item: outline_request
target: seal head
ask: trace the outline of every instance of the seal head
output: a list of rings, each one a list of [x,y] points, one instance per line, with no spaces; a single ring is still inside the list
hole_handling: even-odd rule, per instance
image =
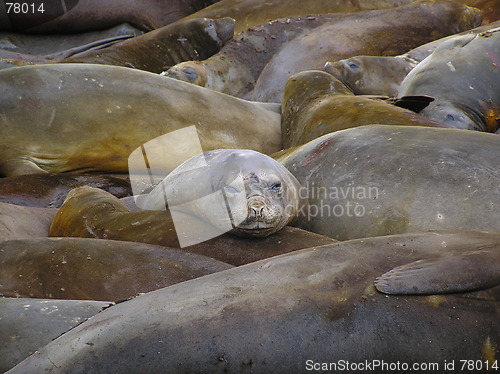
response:
[[[264,237],[276,232],[292,221],[296,217],[300,204],[299,191],[300,185],[292,174],[283,166],[271,158],[256,151],[231,149],[219,149],[195,156],[183,163],[171,173],[147,195],[142,205],[143,209],[154,210],[168,209],[174,214],[179,212],[193,216],[224,232],[228,231],[238,236],[253,237]]]

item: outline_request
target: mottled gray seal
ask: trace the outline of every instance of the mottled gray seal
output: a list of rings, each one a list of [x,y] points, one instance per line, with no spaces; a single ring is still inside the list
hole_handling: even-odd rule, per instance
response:
[[[0,342],[0,371],[5,372],[39,349],[75,326],[113,304],[112,302],[81,300],[64,300],[21,298],[2,298],[0,300],[0,307],[2,314],[0,321],[0,334],[3,338]]]
[[[299,227],[340,240],[438,229],[443,230],[469,230],[500,231],[497,203],[499,198],[500,172],[498,165],[500,154],[500,138],[494,134],[453,129],[412,126],[372,125],[343,130],[325,135],[300,147],[280,162],[291,171],[302,186],[303,197],[309,197],[309,207],[303,210],[296,223]]]
[[[350,372],[359,372],[360,363],[372,363],[372,373],[388,373],[381,363],[401,373],[410,368],[434,363],[433,372],[463,373],[461,360],[482,361],[483,371],[497,362],[500,335],[498,303],[500,299],[500,235],[496,233],[472,232],[427,232],[347,241],[275,257],[164,288],[110,307],[47,345],[15,367],[9,374],[41,372],[48,370],[54,373],[124,372],[146,372],[197,373],[299,373],[313,370],[317,363],[352,364]],[[374,284],[385,292],[394,278],[386,272],[419,260],[425,261],[425,267],[394,270],[402,281],[393,285],[389,295],[378,292]],[[408,295],[406,291],[414,285],[425,284],[420,295]]]
[[[434,52],[417,65],[405,78],[401,84],[398,95],[402,100],[406,96],[428,95],[436,99],[419,113],[455,128],[495,132],[500,125],[500,86],[497,81],[500,74],[500,26],[477,34],[464,35],[449,39],[439,45]]]
[[[270,157],[251,150],[224,149],[207,152],[191,158],[182,164],[171,173],[150,192],[139,205],[142,209],[151,210],[166,209],[167,204],[171,213],[180,212],[194,216],[222,233],[230,231],[237,235],[256,237],[267,236],[281,229],[295,218],[300,206],[299,192],[300,186],[287,169]]]

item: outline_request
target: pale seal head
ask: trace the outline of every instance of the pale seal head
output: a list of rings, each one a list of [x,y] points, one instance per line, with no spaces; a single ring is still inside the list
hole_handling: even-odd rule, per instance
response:
[[[256,151],[231,149],[213,150],[191,158],[177,168],[149,193],[144,202],[143,209],[157,210],[165,208],[165,201],[172,213],[177,211],[194,216],[224,232],[230,232],[236,235],[251,237],[264,237],[276,232],[292,221],[296,217],[300,204],[299,183],[287,169],[275,160]]]

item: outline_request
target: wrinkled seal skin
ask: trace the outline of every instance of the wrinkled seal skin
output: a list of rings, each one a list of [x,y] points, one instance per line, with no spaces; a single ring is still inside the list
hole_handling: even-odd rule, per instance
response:
[[[245,237],[265,237],[278,231],[295,219],[301,203],[299,198],[300,186],[291,173],[279,163],[270,157],[254,151],[239,149],[221,149],[207,152],[189,159],[168,175],[145,197],[142,208],[148,210],[162,210],[166,208],[165,195],[168,199],[169,209],[176,210],[178,205],[194,201],[215,193],[224,191],[224,208],[231,225],[226,226],[225,219],[217,214],[218,204],[209,211],[201,210],[198,204],[194,204],[182,211],[224,231],[227,226],[232,227],[231,233]]]
[[[407,96],[426,95],[436,98],[428,107],[419,112],[423,115],[456,128],[483,131],[494,132],[500,127],[500,86],[497,81],[500,74],[500,26],[477,34],[464,35],[449,39],[438,46],[435,51],[410,72],[401,84],[398,95],[401,99]]]
[[[324,70],[339,79],[351,89],[356,95],[383,95],[395,97],[403,80],[414,67],[425,58],[429,56],[439,45],[446,41],[459,35],[477,34],[486,31],[491,28],[500,27],[500,21],[485,25],[454,35],[442,38],[425,44],[413,49],[406,53],[396,56],[365,56],[363,55],[337,61],[330,61],[325,64]]]
[[[338,60],[362,54],[369,55],[392,56],[397,55],[430,41],[478,26],[481,22],[480,11],[449,1],[423,1],[393,9],[359,13],[344,17],[330,24],[326,24],[303,34],[290,41],[273,57],[260,74],[251,97],[254,101],[280,102],[287,79],[292,75],[304,70],[321,69],[327,61]]]
[[[292,0],[283,0],[271,2],[267,0],[222,0],[182,19],[182,20],[206,17],[212,18],[230,17],[236,19],[235,33],[238,34],[251,28],[265,23],[271,20],[275,20],[286,17],[301,16],[315,14],[338,13],[351,13],[369,10],[393,8],[411,3],[413,0],[380,0],[358,1],[332,0],[316,0],[312,1]]]
[[[130,67],[144,70],[159,73],[182,61],[206,59],[216,53],[233,36],[234,20],[229,18],[225,18],[214,20],[206,19],[195,19],[168,25],[140,36],[117,43],[109,47],[95,50],[86,51],[69,57],[61,62],[92,63]]]
[[[80,186],[87,185],[93,187],[102,189],[120,198],[132,195],[130,184],[127,180],[108,175],[80,175],[58,174],[31,174],[0,179],[0,201],[7,203],[28,206],[46,208],[57,208],[61,206],[67,194],[70,190]]]
[[[172,219],[169,211],[142,211],[130,212],[120,200],[104,191],[88,187],[81,187],[70,192],[66,201],[59,210],[50,227],[50,235],[56,237],[74,237],[103,238],[115,240],[139,242],[178,248],[180,246]],[[182,248],[185,252],[195,253],[237,266],[300,249],[332,243],[333,239],[291,227],[284,227],[283,229],[268,237],[247,239],[229,234],[225,234],[201,243]]]
[[[424,233],[361,239],[308,249],[243,266],[165,288],[110,307],[47,345],[15,367],[9,374],[50,371],[54,373],[122,372],[163,373],[166,367],[171,373],[242,373],[293,373],[306,372],[306,361],[323,362],[382,360],[387,363],[405,362],[409,364],[439,362],[442,368],[445,360],[458,362],[465,357],[472,360],[495,360],[500,340],[499,314],[497,306],[500,296],[498,272],[500,261],[499,234],[475,232],[429,232]],[[416,272],[410,278],[426,282],[434,295],[385,295],[376,291],[373,284],[376,278],[392,269],[422,259],[438,264],[450,256],[456,260],[457,266],[440,275],[447,283],[456,285],[459,293],[445,293],[440,286]],[[461,285],[468,263],[466,253],[475,253],[477,266],[469,270],[481,283],[472,289]],[[375,373],[388,373],[381,368],[375,368]],[[454,372],[462,372],[456,365]]]
[[[112,240],[81,238],[38,238],[36,239],[11,240],[0,242],[0,252],[1,256],[0,295],[10,297],[22,297],[116,301],[124,300],[135,296],[139,293],[147,292],[191,279],[231,268],[232,266],[207,257],[178,250],[152,245]]]
[[[204,151],[222,148],[245,148],[271,154],[281,148],[280,114],[256,104],[173,79],[142,71],[121,67],[87,64],[54,64],[52,65],[27,66],[0,71],[0,148],[0,174],[11,175],[50,172],[75,172],[98,171],[124,173],[129,171],[128,158],[134,150],[149,141],[176,130],[195,125]],[[168,150],[168,155],[155,161],[167,173],[186,160],[185,149]],[[198,139],[192,138],[183,141],[183,148],[199,147]]]
[[[16,14],[12,12],[8,15],[4,4],[0,5],[1,16],[0,30],[39,34],[56,33],[73,33],[98,30],[112,27],[122,23],[127,23],[143,31],[149,31],[164,26],[214,3],[217,0],[149,0],[145,1],[123,0],[118,1],[112,0],[63,0],[43,3],[45,12],[32,12]],[[39,3],[35,3],[38,10]]]
[[[300,147],[281,161],[294,175],[308,194],[311,211],[303,210],[297,222],[298,227],[340,240],[431,230],[471,230],[500,231],[497,208],[495,204],[499,197],[500,172],[498,168],[498,160],[500,156],[500,139],[494,134],[448,129],[422,127],[373,125],[344,130],[323,136]]]
[[[0,298],[0,308],[2,315],[0,322],[0,334],[3,338],[0,343],[0,371],[4,372],[13,367],[31,354],[70,329],[114,303],[110,302],[79,300],[58,300],[23,298]]]
[[[405,109],[397,107],[382,100],[353,95],[340,81],[328,73],[320,71],[304,71],[290,77],[285,88],[283,99],[281,123],[282,127],[282,139],[284,148],[299,146],[328,133],[359,126],[375,124],[438,127],[448,127],[444,125]]]
[[[269,60],[284,44],[303,32],[344,16],[340,14],[320,14],[322,15],[291,17],[283,18],[264,23],[239,34],[229,42],[215,55],[203,61],[185,61],[170,68],[163,75],[185,81],[238,97],[244,97],[252,90],[259,75]]]

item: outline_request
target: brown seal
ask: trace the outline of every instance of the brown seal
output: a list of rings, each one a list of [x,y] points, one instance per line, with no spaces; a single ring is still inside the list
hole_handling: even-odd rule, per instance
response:
[[[465,357],[472,362],[491,367],[497,363],[497,348],[500,344],[498,303],[500,299],[500,233],[466,232],[431,232],[358,239],[304,250],[239,267],[161,289],[110,307],[47,345],[13,369],[12,374],[50,371],[54,373],[123,372],[162,372],[167,368],[174,373],[224,372],[239,373],[251,369],[252,373],[299,373],[334,368],[333,364],[349,363],[350,372],[358,372],[361,364],[372,363],[372,372],[387,373],[382,364],[402,367],[423,367],[432,363],[456,362],[450,373],[464,372],[456,365]]]
[[[287,148],[301,145],[328,133],[359,126],[376,124],[406,126],[448,127],[447,126],[406,109],[400,108],[382,100],[352,94],[338,79],[323,71],[304,71],[290,77],[285,88],[283,99],[281,122],[282,126],[283,148]]]
[[[119,301],[133,297],[140,293],[147,292],[191,279],[231,268],[232,266],[207,257],[178,250],[145,244],[110,240],[82,238],[39,238],[37,239],[9,240],[0,243],[1,265],[2,269],[0,277],[0,295],[11,297],[23,297],[69,299],[78,299]]]
[[[127,23],[141,30],[149,31],[166,25],[206,7],[214,2],[210,0],[147,0],[138,2],[133,0],[82,0],[62,0],[49,2],[37,2],[23,9],[20,2],[17,12],[15,3],[7,9],[9,3],[0,4],[0,30],[28,33],[46,34],[55,33],[73,33],[106,29],[122,23]]]

